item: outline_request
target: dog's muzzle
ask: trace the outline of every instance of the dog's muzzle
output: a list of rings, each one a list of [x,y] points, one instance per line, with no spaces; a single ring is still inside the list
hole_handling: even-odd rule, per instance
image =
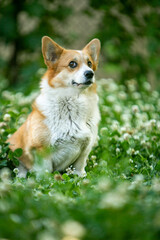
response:
[[[72,85],[79,86],[88,86],[92,84],[93,82],[93,80],[94,72],[90,70],[88,70],[84,72],[84,78],[85,76],[84,80],[85,79],[83,83],[78,83],[73,80],[72,81]]]

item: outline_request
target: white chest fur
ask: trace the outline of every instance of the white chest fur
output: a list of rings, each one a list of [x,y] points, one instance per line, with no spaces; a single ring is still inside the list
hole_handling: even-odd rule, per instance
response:
[[[91,149],[96,139],[97,135],[97,126],[100,118],[97,104],[98,98],[95,93],[86,93],[84,90],[81,94],[78,91],[73,93],[73,89],[66,88],[68,89],[58,88],[60,89],[52,89],[52,91],[46,93],[42,92],[36,100],[36,103],[40,111],[44,114],[45,118],[44,122],[48,128],[50,132],[50,144],[53,148],[53,152],[50,158],[53,163],[54,169],[59,170],[64,170],[71,164],[78,160],[86,149]]]

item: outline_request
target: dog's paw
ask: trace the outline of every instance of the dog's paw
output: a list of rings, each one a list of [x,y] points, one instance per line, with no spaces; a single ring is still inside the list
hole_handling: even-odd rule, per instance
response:
[[[76,174],[80,177],[86,177],[87,175],[86,171],[84,170],[82,171],[74,170],[73,174]]]

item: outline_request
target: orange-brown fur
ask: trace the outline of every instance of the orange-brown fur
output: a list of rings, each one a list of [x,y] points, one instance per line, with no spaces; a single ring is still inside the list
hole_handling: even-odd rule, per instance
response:
[[[13,151],[18,148],[22,148],[23,150],[23,155],[19,158],[28,169],[32,168],[33,162],[32,156],[30,152],[33,148],[41,150],[40,149],[47,145],[47,141],[49,138],[49,132],[47,128],[43,122],[44,118],[44,117],[40,111],[33,105],[33,110],[23,125],[6,141],[10,143],[10,147],[12,151]]]

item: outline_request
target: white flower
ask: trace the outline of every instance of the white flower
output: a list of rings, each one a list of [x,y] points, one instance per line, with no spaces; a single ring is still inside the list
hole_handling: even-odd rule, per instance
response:
[[[69,175],[74,174],[75,168],[72,168],[72,165],[66,169],[66,174]]]
[[[108,89],[106,89],[110,92],[113,92],[119,89],[118,88],[118,87],[116,83],[115,83],[113,79],[111,79],[110,83],[109,81]]]
[[[103,197],[100,203],[100,208],[104,208],[108,209],[106,208],[111,208],[115,209],[122,208],[126,203],[128,199],[127,195],[125,194],[123,194],[117,191],[113,191],[113,192],[106,193]]]
[[[129,135],[131,134],[125,133],[124,133],[122,137],[123,139],[127,141],[131,136]]]
[[[157,123],[157,127],[160,131],[160,121],[158,121]]]
[[[144,82],[143,85],[144,90],[149,91],[151,90],[151,86],[149,82]]]
[[[16,214],[10,214],[10,218],[13,222],[18,223],[22,222],[21,221],[21,217]]]
[[[81,238],[85,235],[86,231],[86,230],[82,224],[76,221],[72,220],[69,220],[67,221],[63,224],[61,229],[62,229],[63,234],[68,236]]]
[[[144,138],[141,142],[141,145],[145,145],[146,144],[146,140]]]
[[[27,181],[27,185],[32,188],[36,185],[36,183],[34,179],[35,178],[28,178]]]
[[[127,96],[125,92],[124,91],[120,91],[118,94],[118,97],[122,100],[126,100],[127,98]]]
[[[133,160],[131,159],[129,159],[129,163],[133,163]]]
[[[154,169],[153,165],[150,165],[150,169],[153,170]]]
[[[144,111],[155,111],[155,107],[151,104],[148,104],[148,103],[144,105],[143,108]]]
[[[122,121],[127,122],[129,122],[130,121],[132,117],[130,113],[125,112],[125,114],[124,112],[121,116]]]
[[[144,180],[144,178],[142,174],[137,174],[139,175],[135,175],[134,179],[130,185],[128,189],[131,190],[135,189],[140,186],[140,187],[143,186],[142,184]],[[137,168],[137,165],[134,166]]]
[[[143,182],[144,178],[142,174],[138,174],[136,175],[135,175],[133,183],[137,185],[137,184],[141,184]]]
[[[129,80],[127,83],[128,89],[132,92],[136,91],[136,88],[137,82],[133,79]]]
[[[19,169],[18,168],[14,168],[13,171],[16,175],[19,173]]]
[[[112,191],[107,193],[103,196],[101,201],[100,204],[100,208],[113,208],[115,209],[123,207],[127,202],[129,198],[128,192],[128,188],[129,184],[127,183],[122,183],[118,185],[116,189]]]
[[[76,237],[70,236],[65,236],[60,240],[79,240],[81,239]],[[44,239],[45,240],[46,240],[46,238]],[[57,239],[57,238],[56,237],[56,239]],[[49,239],[47,239],[47,240],[48,240]],[[54,239],[53,238],[53,240],[54,240]]]
[[[108,95],[106,98],[106,100],[110,103],[112,103],[116,101],[116,100],[115,96],[111,95]]]
[[[153,178],[152,186],[153,190],[160,193],[160,179],[156,178],[154,180]]]
[[[28,96],[24,97],[22,93],[19,93],[18,97],[19,105],[23,106],[24,105],[29,104],[37,97],[38,93],[39,92],[34,91],[36,92],[31,92],[33,93]]]
[[[104,127],[100,129],[100,135],[103,136],[107,134],[108,133],[108,129],[105,127]]]
[[[140,136],[136,135],[135,135],[132,137],[136,140],[139,140],[140,138]]]
[[[115,106],[113,107],[115,112],[119,114],[120,113],[122,112],[122,107],[121,106],[116,104],[117,105],[113,105]]]
[[[98,182],[98,184],[94,187],[98,190],[103,191],[109,190],[111,186],[111,180],[110,179],[105,177],[101,177]]]
[[[127,131],[127,129],[124,125],[122,128],[121,126],[121,132],[123,133]]]
[[[25,107],[23,107],[21,111],[21,112],[26,113],[30,112],[29,111],[29,108]]]
[[[102,111],[105,113],[110,113],[111,110],[110,109],[108,106],[102,106]]]
[[[7,182],[10,178],[10,174],[11,176],[10,170],[7,168],[3,168],[0,172],[0,176],[2,180],[2,181],[6,181],[7,179]]]
[[[155,99],[158,99],[159,97],[159,92],[155,91],[154,92],[153,90],[152,95]]]
[[[11,117],[11,115],[6,113],[3,118],[4,121],[10,121]]]
[[[137,105],[133,105],[132,108],[132,112],[135,113],[139,112],[139,107]]]
[[[97,157],[94,155],[92,155],[91,158],[92,161],[95,161]]]
[[[121,175],[123,179],[127,179],[127,177],[123,172]]]
[[[132,95],[133,99],[137,100],[141,98],[141,94],[137,92],[133,92]]]
[[[134,155],[138,155],[140,153],[138,149],[137,151],[134,152]]]
[[[7,126],[8,125],[4,122],[0,122],[0,128]]]
[[[130,147],[127,151],[127,154],[131,155],[135,153],[135,149],[131,148]]]
[[[34,196],[39,197],[40,197],[44,194],[40,191],[35,189],[34,192]]]
[[[113,121],[112,126],[111,124],[111,128],[113,131],[117,131],[119,127],[119,125],[118,121]]]
[[[7,153],[3,153],[2,155],[2,159],[3,158],[7,157]]]
[[[151,126],[156,126],[156,120],[155,119],[151,119],[150,122]]]
[[[40,68],[37,70],[37,74],[41,75],[45,75],[44,74],[46,71],[46,69],[44,68]]]
[[[7,91],[3,91],[2,94],[2,98],[3,96],[6,100],[7,99],[11,101],[14,101],[14,95],[10,92],[6,90]]]
[[[94,162],[93,167],[95,167],[99,164],[97,163],[95,163]]]
[[[83,181],[82,181],[84,185],[88,185],[90,182],[90,180],[86,178],[87,179],[83,179]]]
[[[13,134],[8,134],[7,138],[8,137],[9,139],[12,135]]]
[[[6,131],[3,129],[4,128],[0,129],[0,133],[2,134]]]
[[[10,185],[10,181],[6,180],[2,182],[0,182],[0,196],[2,196],[6,194],[8,192],[9,192],[11,184]]]
[[[117,146],[116,151],[117,154],[120,153],[120,150]]]
[[[18,124],[21,125],[25,122],[26,118],[23,116],[18,119]]]
[[[42,231],[44,232],[41,231],[38,235],[38,240],[57,240],[57,238],[52,235],[54,234],[51,234],[51,233],[47,231]],[[33,223],[34,225],[35,227],[35,222]],[[72,240],[71,238],[70,240]]]
[[[148,116],[147,113],[144,112],[139,115],[140,117],[143,121],[147,121],[148,120]]]

